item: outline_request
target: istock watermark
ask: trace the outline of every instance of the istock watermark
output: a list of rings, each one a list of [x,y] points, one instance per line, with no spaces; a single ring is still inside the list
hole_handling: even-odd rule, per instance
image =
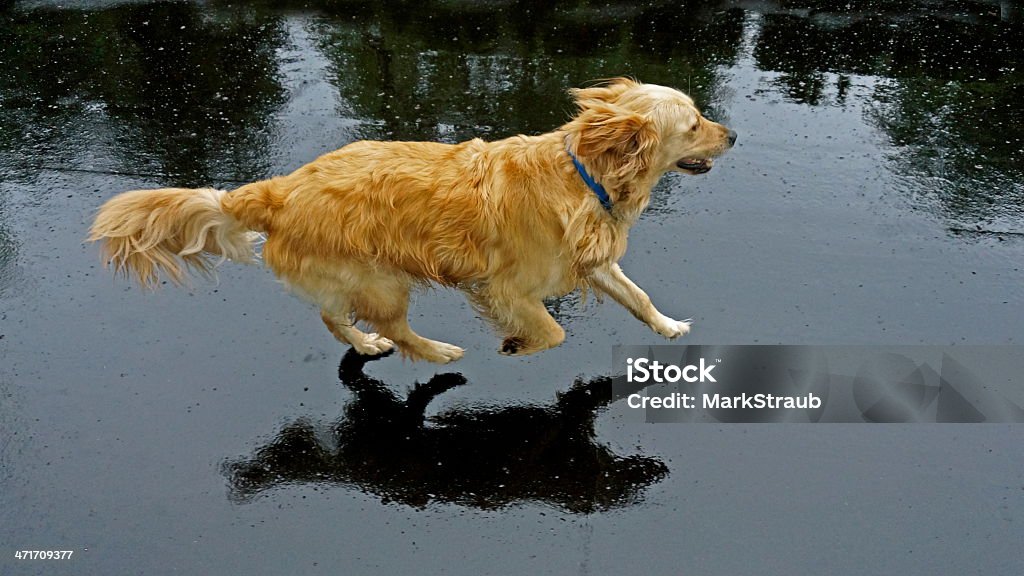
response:
[[[647,422],[786,422],[945,423],[1024,422],[1024,346],[750,346],[617,346],[613,351],[613,393],[625,401],[626,407]]]
[[[627,358],[627,381],[643,383],[650,381],[657,383],[669,382],[674,383],[682,380],[686,382],[717,382],[710,372],[717,366],[713,364],[706,364],[706,360],[702,357],[697,364],[691,364],[681,367],[674,364],[661,364],[656,360],[651,362],[646,358]]]

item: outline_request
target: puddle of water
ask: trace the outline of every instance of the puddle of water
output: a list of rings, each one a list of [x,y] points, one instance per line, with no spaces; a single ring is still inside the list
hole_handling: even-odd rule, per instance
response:
[[[551,432],[560,416],[552,398],[577,378],[598,383],[613,344],[659,342],[622,310],[567,298],[550,305],[570,335],[560,349],[525,359],[498,358],[498,341],[457,296],[426,293],[414,304],[413,326],[469,348],[456,370],[472,384],[446,390],[408,430],[420,449],[393,453],[376,440],[352,444],[350,432],[379,436],[373,422],[337,416],[336,348],[312,311],[283,293],[264,270],[225,266],[222,285],[144,296],[108,279],[82,241],[94,208],[115,192],[137,187],[232,185],[284,172],[359,138],[456,141],[550,131],[572,111],[565,89],[623,74],[689,91],[707,113],[740,132],[739,144],[707,177],[666,177],[634,232],[624,266],[668,314],[696,317],[694,343],[1016,343],[1024,320],[1022,122],[1022,9],[1014,2],[903,2],[891,13],[866,2],[623,2],[555,7],[545,1],[259,2],[7,2],[0,7],[0,270],[0,424],[18,434],[0,439],[0,540],[41,547],[42,538],[102,546],[81,572],[121,573],[130,561],[108,550],[148,550],[131,568],[223,566],[220,551],[249,546],[237,564],[254,573],[294,573],[284,562],[298,550],[312,563],[370,573],[438,572],[451,566],[424,557],[424,547],[460,555],[471,542],[466,573],[676,570],[681,556],[705,573],[744,573],[754,561],[797,574],[829,565],[869,572],[914,572],[912,548],[954,572],[1005,573],[1007,552],[1023,537],[1017,527],[1022,439],[1004,429],[818,431],[815,435],[746,428],[687,430],[626,428],[609,417],[581,417],[573,441],[551,444],[554,461],[521,470],[516,490],[489,491],[507,458],[517,427]],[[398,417],[408,383],[429,381],[436,370],[387,358],[354,380],[380,391]],[[450,462],[458,475],[410,474],[435,456]],[[848,536],[878,547],[876,557],[833,545]],[[280,458],[298,446],[323,456],[297,465]],[[232,493],[262,494],[242,507],[230,502]],[[794,541],[804,542],[806,554],[778,554]],[[482,451],[477,470],[458,448]],[[726,550],[725,541],[751,543],[745,551]],[[543,474],[563,475],[564,484],[544,482]],[[456,446],[432,444],[448,433]],[[559,468],[567,458],[590,466]]]

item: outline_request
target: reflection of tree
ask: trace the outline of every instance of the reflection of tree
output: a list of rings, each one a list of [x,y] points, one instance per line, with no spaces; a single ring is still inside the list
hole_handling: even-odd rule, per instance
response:
[[[95,11],[37,10],[0,14],[0,58],[6,73],[0,77],[0,96],[5,101],[0,117],[0,149],[24,154],[26,139],[31,152],[22,159],[28,166],[45,154],[51,161],[64,155],[71,158],[87,146],[91,134],[71,134],[80,123],[100,113],[113,122],[114,150],[130,171],[166,173],[180,183],[208,183],[216,174],[230,174],[252,179],[266,174],[265,152],[272,113],[285,96],[277,78],[276,50],[285,40],[277,17],[255,16],[243,10],[208,12],[194,4],[174,2],[119,7]]]
[[[1020,132],[1024,117],[1020,103],[1024,101],[1024,28],[999,20],[999,11],[986,4],[954,2],[943,10],[909,3],[904,12],[876,14],[830,11],[830,2],[803,2],[807,15],[765,14],[754,52],[759,68],[782,73],[776,83],[788,98],[813,105],[828,102],[829,75],[837,75],[835,100],[843,96],[851,74],[871,75],[887,79],[876,86],[868,118],[886,132],[897,148],[891,159],[900,166],[895,172],[928,182],[926,194],[937,198],[949,218],[961,225],[1001,220],[1019,222],[1024,213],[1024,155]]]
[[[353,115],[376,121],[363,136],[379,138],[460,140],[493,132],[493,137],[546,131],[564,121],[570,106],[564,95],[566,88],[609,76],[631,74],[649,82],[658,82],[690,90],[703,104],[712,100],[720,80],[715,66],[734,60],[742,28],[742,11],[718,11],[705,3],[657,2],[642,6],[579,2],[568,8],[532,1],[507,2],[497,8],[492,4],[435,1],[422,3],[367,3],[353,13],[347,3],[341,17],[324,22],[318,29],[321,49],[333,64],[333,79]]]
[[[594,422],[597,413],[614,400],[610,378],[577,383],[549,405],[512,405],[457,409],[424,419],[425,408],[437,395],[466,382],[459,373],[438,374],[425,384],[417,384],[405,398],[398,397],[385,384],[366,375],[362,368],[369,359],[349,350],[338,369],[341,381],[354,395],[341,419],[326,426],[300,420],[283,428],[270,443],[258,449],[252,459],[229,462],[224,466],[234,500],[244,502],[273,487],[292,484],[340,484],[417,508],[439,501],[490,510],[525,501],[543,502],[573,513],[588,513],[631,504],[638,500],[642,491],[668,474],[664,463],[654,458],[636,455],[621,456],[595,440]]]
[[[983,82],[944,83],[929,79],[900,79],[877,88],[878,104],[873,108],[872,119],[885,130],[898,149],[893,158],[902,169],[917,177],[924,176],[933,185],[947,217],[957,226],[990,226],[996,230],[1019,229],[1024,219],[1024,166],[1019,127],[1024,124],[1020,103],[1024,101],[1024,73],[1015,80],[1007,79],[999,83]]]

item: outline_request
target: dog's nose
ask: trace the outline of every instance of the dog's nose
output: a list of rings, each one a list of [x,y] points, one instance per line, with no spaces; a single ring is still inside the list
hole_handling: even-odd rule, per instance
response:
[[[728,132],[728,139],[730,146],[734,145],[737,139],[737,133],[733,130],[730,129]]]

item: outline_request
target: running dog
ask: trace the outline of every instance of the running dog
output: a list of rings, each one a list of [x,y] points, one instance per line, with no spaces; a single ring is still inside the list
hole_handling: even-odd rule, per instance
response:
[[[257,238],[266,236],[261,258],[293,290],[320,307],[322,319],[334,336],[363,355],[377,355],[397,347],[406,357],[444,363],[459,359],[465,351],[457,346],[421,337],[407,323],[409,294],[415,287],[431,283],[462,289],[476,309],[503,333],[502,354],[524,355],[555,347],[563,341],[566,333],[545,309],[544,300],[580,289],[610,296],[660,335],[672,339],[690,332],[690,321],[677,321],[656,310],[647,294],[625,276],[617,263],[626,250],[628,232],[648,204],[652,187],[668,170],[701,175],[736,141],[736,132],[703,117],[690,97],[672,88],[621,78],[571,92],[578,111],[572,119],[554,131],[536,136],[520,135],[492,142],[475,139],[460,143],[358,141],[323,156],[289,174],[245,185],[231,191],[175,188],[131,191],[113,197],[100,208],[88,239],[101,242],[104,261],[148,287],[156,286],[161,275],[182,284],[189,269],[209,274],[220,259],[253,263]],[[355,327],[360,320],[377,331],[369,334]]]

